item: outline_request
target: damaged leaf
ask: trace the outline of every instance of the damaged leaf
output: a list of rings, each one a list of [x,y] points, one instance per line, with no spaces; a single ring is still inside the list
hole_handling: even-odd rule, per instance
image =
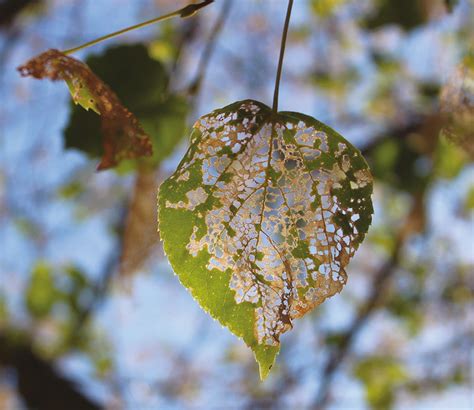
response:
[[[86,62],[90,69],[112,88],[119,98],[135,115],[151,140],[153,147],[153,156],[132,161],[123,162],[118,169],[119,172],[137,168],[138,164],[146,164],[150,169],[154,168],[175,149],[185,134],[186,117],[188,109],[188,105],[184,97],[167,92],[169,80],[169,76],[163,64],[149,56],[147,47],[141,44],[113,46],[99,55],[94,55],[88,58]],[[87,111],[75,106],[71,109],[69,120],[64,132],[65,147],[81,150],[91,157],[99,157],[103,155],[103,151],[100,141],[100,118],[93,111]],[[133,60],[133,64],[128,63]]]
[[[98,169],[102,170],[116,166],[122,160],[152,155],[152,147],[150,139],[144,131],[136,118],[128,109],[123,106],[115,93],[83,63],[73,58],[69,57],[57,50],[52,49],[32,59],[18,69],[23,76],[31,76],[38,79],[48,78],[52,80],[64,80],[68,86],[74,102],[101,115],[101,127],[103,138],[103,146],[104,152]]]
[[[174,270],[202,307],[251,347],[259,364],[261,377],[266,378],[279,350],[280,336],[292,328],[294,319],[301,317],[341,290],[347,279],[345,268],[367,232],[373,211],[371,202],[372,178],[366,162],[358,150],[332,129],[306,115],[290,112],[273,113],[271,109],[260,102],[247,100],[238,102],[200,118],[194,126],[190,148],[174,174],[162,184],[159,193],[159,225],[165,251]]]

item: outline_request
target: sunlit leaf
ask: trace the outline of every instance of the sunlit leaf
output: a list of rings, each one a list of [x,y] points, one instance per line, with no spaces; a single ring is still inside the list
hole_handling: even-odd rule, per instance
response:
[[[2,293],[0,293],[0,330],[2,329],[2,325],[3,327],[7,322],[9,315],[9,314],[7,306],[7,301],[5,295]]]
[[[419,0],[399,0],[395,1],[391,0],[375,0],[375,12],[367,21],[368,28],[375,29],[385,25],[391,25],[396,24],[407,30],[410,30],[425,23],[427,16],[427,8],[430,7]]]
[[[318,16],[325,18],[333,14],[335,10],[336,10],[342,5],[348,1],[346,0],[312,0],[310,4],[312,11]]]
[[[90,69],[87,65],[56,50],[50,50],[32,59],[18,69],[23,76],[31,76],[39,79],[48,78],[52,80],[63,80],[67,83],[73,99],[76,103],[101,115],[101,126],[103,137],[103,146],[104,152],[98,170],[114,167],[122,160],[152,155],[152,146],[149,138],[142,128],[134,115],[122,105],[116,94],[96,75]]]
[[[169,78],[164,66],[158,61],[149,56],[147,48],[142,44],[113,47],[106,50],[103,54],[90,57],[86,61],[91,70],[112,88],[122,102],[135,114],[144,130],[150,137],[153,148],[153,157],[139,158],[140,164],[145,163],[153,168],[166,158],[181,141],[184,135],[187,113],[188,109],[186,100],[182,97],[167,93]],[[100,118],[93,112],[83,110],[75,106],[72,110],[64,135],[66,148],[78,149],[93,157],[99,157],[103,155],[103,148],[101,142]],[[128,161],[119,166],[119,171],[123,171],[136,168],[136,164]]]
[[[445,5],[447,9],[450,13],[452,12],[459,2],[459,0],[445,0]]]
[[[302,316],[342,289],[347,279],[345,268],[367,232],[372,216],[372,177],[365,161],[358,150],[332,129],[306,115],[290,112],[272,113],[271,109],[259,102],[248,100],[229,105],[199,119],[193,128],[191,146],[174,174],[162,184],[159,194],[159,223],[165,251],[174,270],[202,307],[251,347],[260,366],[261,377],[266,378],[279,350],[280,335],[292,328],[294,319]]]

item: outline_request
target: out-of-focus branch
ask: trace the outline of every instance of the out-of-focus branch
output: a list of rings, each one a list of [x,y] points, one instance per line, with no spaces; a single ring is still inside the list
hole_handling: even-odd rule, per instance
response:
[[[159,237],[156,224],[156,194],[159,184],[158,170],[149,169],[146,167],[138,168],[133,195],[130,201],[122,244],[120,271],[122,277],[130,276],[144,264],[159,243]],[[201,56],[196,76],[187,89],[191,111],[195,108],[197,95],[200,90],[206,72],[218,37],[221,32],[233,0],[226,0],[212,29]],[[178,61],[186,40],[190,40],[190,36],[197,29],[194,24],[184,31],[179,41],[172,72],[176,74],[179,69]]]
[[[80,339],[82,333],[90,318],[94,313],[103,301],[106,294],[112,282],[114,275],[118,272],[120,260],[120,250],[122,249],[123,235],[125,226],[127,207],[123,205],[120,210],[120,213],[115,228],[117,232],[118,242],[117,246],[112,251],[105,263],[98,281],[93,288],[93,296],[90,303],[86,307],[85,309],[78,313],[78,314],[74,328],[74,330],[64,344],[72,344],[72,345]]]
[[[411,211],[397,233],[396,240],[391,253],[387,260],[377,271],[372,280],[372,287],[367,299],[366,303],[361,306],[356,317],[351,325],[342,336],[339,343],[330,351],[328,359],[322,371],[321,384],[318,391],[312,408],[319,410],[326,408],[329,402],[331,385],[335,375],[349,354],[353,343],[359,332],[368,321],[381,303],[392,277],[400,263],[401,253],[406,240],[411,233],[421,229],[420,222],[420,208],[422,205],[423,195],[418,195],[414,197],[413,207]]]
[[[193,100],[199,91],[206,74],[210,61],[216,45],[217,39],[221,32],[232,5],[232,0],[225,0],[218,17],[212,29],[199,62],[196,76],[188,88],[188,93]]]
[[[379,146],[388,139],[402,140],[414,133],[420,133],[428,137],[437,136],[439,132],[445,123],[445,120],[438,111],[434,111],[429,114],[424,115],[414,116],[404,124],[391,127],[382,132],[377,136],[373,138],[371,142],[361,149],[364,156],[368,156]]]
[[[0,26],[8,25],[12,23],[16,16],[22,12],[22,10],[31,5],[40,3],[41,0],[6,0],[0,3]]]
[[[72,381],[66,378],[57,371],[52,364],[36,354],[28,343],[18,340],[4,333],[0,331],[0,366],[11,367],[16,371],[18,393],[20,394],[28,408],[38,410],[61,410],[72,408],[79,410],[99,410],[101,407],[83,393],[79,391]]]

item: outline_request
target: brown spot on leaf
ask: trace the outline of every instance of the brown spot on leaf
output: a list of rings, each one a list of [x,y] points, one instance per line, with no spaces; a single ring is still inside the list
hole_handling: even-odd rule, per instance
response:
[[[54,81],[63,80],[67,83],[74,101],[82,106],[87,110],[91,109],[101,115],[102,123],[103,144],[104,152],[98,170],[108,169],[113,167],[123,160],[152,155],[152,146],[150,138],[144,131],[136,118],[128,109],[124,107],[115,93],[97,76],[93,73],[87,65],[80,61],[66,55],[57,50],[51,49],[37,56],[18,68],[22,76],[29,76],[39,79],[49,78]]]

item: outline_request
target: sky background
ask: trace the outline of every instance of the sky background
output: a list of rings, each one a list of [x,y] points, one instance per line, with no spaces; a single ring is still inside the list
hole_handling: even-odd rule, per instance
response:
[[[32,269],[41,260],[53,266],[76,265],[92,281],[99,281],[119,242],[111,227],[121,213],[120,204],[133,188],[134,175],[119,175],[113,171],[95,172],[96,161],[75,150],[65,150],[62,133],[70,115],[69,94],[63,84],[20,78],[15,67],[48,48],[65,49],[104,34],[168,11],[186,2],[110,0],[49,0],[41,10],[21,17],[12,30],[0,31],[0,289],[15,326],[30,329],[37,344],[46,346],[57,338],[55,323],[36,323],[25,310],[24,295]],[[100,402],[114,404],[114,400],[129,408],[246,408],[258,369],[248,348],[203,312],[180,283],[158,249],[145,266],[133,277],[130,289],[116,280],[92,319],[94,346],[113,357],[113,370],[106,378],[96,377],[96,364],[89,353],[71,351],[57,360],[60,370],[79,383],[83,391]],[[473,3],[462,0],[453,13],[432,18],[429,22],[408,32],[393,24],[371,33],[360,27],[356,17],[371,7],[371,1],[345,2],[330,23],[309,13],[309,1],[296,0],[280,95],[280,109],[303,112],[329,124],[362,150],[388,125],[401,123],[419,106],[414,88],[419,82],[445,84],[465,52],[456,36],[461,26],[467,28],[473,21]],[[219,37],[195,106],[187,121],[190,126],[199,116],[237,100],[251,98],[270,103],[286,1],[243,0],[235,2]],[[386,249],[369,236],[349,266],[349,281],[342,293],[325,302],[319,310],[296,322],[293,331],[283,336],[281,362],[300,378],[278,402],[282,407],[306,408],[317,393],[326,348],[319,335],[347,328],[355,317],[357,302],[365,300],[370,287],[370,275],[387,257]],[[473,165],[466,165],[455,178],[435,181],[426,195],[428,237],[410,239],[405,260],[423,260],[433,275],[426,280],[426,288],[440,289],[451,265],[474,266],[472,210],[460,216],[459,206],[473,182]],[[360,330],[352,350],[355,358],[377,351],[391,352],[395,349],[412,373],[427,371],[416,359],[449,343],[461,328],[472,332],[472,306],[466,306],[455,321],[438,320],[435,313],[428,314],[421,331],[413,338],[392,316],[381,310]],[[471,381],[413,397],[402,393],[397,397],[394,409],[472,409],[472,344],[466,357],[471,361]],[[374,235],[397,226],[411,203],[410,194],[376,183],[374,197],[375,215],[371,231]],[[172,89],[179,93],[193,77],[207,36],[222,4],[220,0],[200,13],[199,38],[184,52],[180,75],[172,81]],[[348,363],[340,368],[333,383],[331,409],[367,409],[364,384],[352,374]],[[328,66],[334,74],[342,74],[349,68],[359,77],[342,91],[321,89],[309,80],[314,71]],[[367,108],[380,82],[395,81],[396,114],[388,115]],[[149,42],[160,36],[161,27],[150,27],[75,54],[80,60],[116,44]],[[372,60],[373,49],[383,51],[403,67],[387,80]],[[161,166],[160,178],[173,172],[187,145],[185,140]],[[87,195],[69,200],[57,194],[75,179],[85,186]],[[258,389],[264,394],[272,394],[283,371],[278,368]],[[400,267],[394,281],[403,289],[406,271]],[[0,385],[12,386],[12,379],[0,373]],[[310,29],[311,35],[302,39],[297,34]],[[177,391],[172,381],[176,379],[182,380]]]

